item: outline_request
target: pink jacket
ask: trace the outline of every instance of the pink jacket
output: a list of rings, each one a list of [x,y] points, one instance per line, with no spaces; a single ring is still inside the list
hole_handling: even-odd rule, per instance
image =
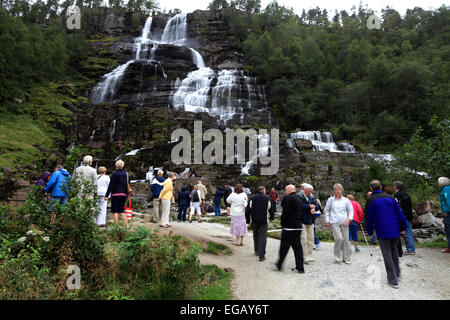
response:
[[[361,223],[363,220],[363,214],[362,209],[360,205],[357,201],[350,201],[353,207],[354,211],[353,220],[357,222],[357,223]]]

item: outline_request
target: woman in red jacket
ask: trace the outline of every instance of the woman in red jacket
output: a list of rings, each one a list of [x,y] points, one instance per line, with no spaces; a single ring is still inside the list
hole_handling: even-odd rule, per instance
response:
[[[353,195],[350,194],[346,196],[350,201],[353,207],[354,212],[353,219],[350,223],[349,228],[349,241],[353,241],[352,242],[355,248],[355,252],[360,252],[360,249],[358,247],[358,235],[359,225],[363,220],[363,214],[362,209],[360,205],[356,200],[355,202]]]

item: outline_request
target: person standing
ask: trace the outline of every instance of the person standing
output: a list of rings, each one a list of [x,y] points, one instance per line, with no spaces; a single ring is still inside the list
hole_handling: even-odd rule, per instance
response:
[[[399,204],[404,214],[406,219],[407,225],[406,231],[404,236],[406,251],[402,254],[409,255],[415,255],[415,246],[414,239],[412,231],[412,222],[413,218],[412,205],[412,201],[410,196],[403,190],[405,185],[400,181],[395,181],[393,184],[394,193],[394,197]],[[401,245],[401,241],[399,241],[399,249],[402,250]]]
[[[223,197],[225,206],[226,208],[227,213],[225,214],[229,216],[230,214],[230,209],[231,205],[227,202],[227,199],[232,192],[232,190],[227,183],[226,185],[225,183],[224,188]]]
[[[281,201],[282,212],[280,220],[282,229],[278,261],[273,266],[273,270],[282,271],[282,265],[288,252],[291,246],[294,252],[296,266],[290,270],[299,273],[304,273],[304,269],[303,252],[301,243],[302,219],[302,201],[300,197],[296,192],[295,186],[291,184],[285,187],[285,195]]]
[[[214,208],[215,216],[220,216],[221,214],[221,205],[223,194],[223,188],[222,186],[218,186],[214,197]]]
[[[309,184],[303,185],[303,190],[298,194],[302,201],[302,229],[301,238],[302,250],[304,257],[304,263],[313,262],[315,261],[312,257],[312,253],[314,245],[314,227],[315,213],[319,210],[319,206],[315,200],[311,195],[313,191],[313,186]]]
[[[113,218],[114,223],[118,225],[119,215],[125,226],[128,226],[128,221],[124,211],[125,204],[128,197],[128,193],[129,179],[128,173],[123,169],[125,163],[121,160],[117,160],[115,164],[116,171],[112,175],[104,198],[107,202],[109,196],[111,195],[111,210]]]
[[[201,195],[201,208],[202,216],[205,216],[206,214],[205,207],[205,203],[206,199],[207,191],[206,187],[201,183],[203,182],[199,180],[197,184],[199,190]]]
[[[73,176],[75,181],[80,182],[80,190],[77,197],[82,197],[92,199],[97,191],[97,174],[96,170],[92,167],[93,159],[91,155],[86,155],[83,159],[82,165],[76,168]],[[94,187],[93,192],[88,194],[84,191],[86,187],[84,184],[86,181]]]
[[[391,196],[382,192],[381,188],[381,184],[379,180],[372,180],[370,183],[371,195],[367,201],[365,209],[366,215],[366,226],[368,234],[371,235],[374,229],[376,230],[378,239],[383,257],[389,285],[394,288],[399,289],[398,282],[401,272],[399,265],[398,240],[400,242],[400,235],[405,233],[407,226],[406,219],[397,201]]]
[[[44,190],[45,193],[51,193],[49,205],[48,210],[51,214],[51,223],[54,223],[56,217],[54,213],[54,205],[59,204],[63,205],[66,204],[69,191],[69,185],[71,181],[71,176],[69,172],[64,169],[62,165],[58,164],[55,168],[53,173]]]
[[[201,210],[200,206],[201,202],[201,194],[199,190],[197,185],[196,185],[191,193],[190,199],[191,198],[190,210],[189,219],[189,223],[192,223],[192,215],[197,215],[198,217],[198,223],[201,223]]]
[[[159,198],[160,193],[163,188],[164,183],[166,179],[163,176],[163,170],[159,169],[157,173],[157,177],[153,179],[152,183],[151,184],[151,188],[153,203],[155,221],[156,223],[160,223],[162,215],[162,207]]]
[[[236,241],[233,245],[240,246],[244,246],[244,236],[248,233],[245,215],[245,209],[247,205],[248,200],[247,195],[244,191],[242,184],[236,184],[235,188],[233,193],[228,196],[227,201],[230,205],[231,222],[230,227],[230,233],[236,237]]]
[[[328,199],[324,210],[325,214],[326,226],[332,229],[335,242],[334,249],[334,254],[336,262],[340,262],[342,261],[347,264],[351,264],[350,255],[350,250],[348,238],[349,238],[349,225],[354,216],[353,207],[349,199],[343,196],[343,188],[341,184],[337,183],[333,187],[334,191],[334,195]]]
[[[248,206],[248,210],[246,212],[246,217],[247,223],[251,223],[251,227],[253,231],[254,249],[255,255],[259,256],[259,261],[261,262],[265,260],[266,246],[267,240],[268,218],[271,213],[271,199],[266,195],[266,191],[265,187],[261,186],[257,188],[257,194],[253,195],[249,202]]]
[[[186,222],[186,216],[190,201],[190,195],[187,189],[187,185],[183,185],[180,192],[178,194],[178,203],[179,211],[177,221],[182,222],[180,221]]]
[[[97,178],[97,202],[99,209],[97,216],[95,219],[96,224],[100,227],[104,227],[106,223],[107,203],[108,198],[104,199],[109,186],[110,181],[110,177],[106,174],[107,170],[103,165],[97,169],[99,174]]]
[[[171,202],[173,195],[173,180],[175,180],[175,176],[174,173],[170,172],[169,174],[168,172],[168,178],[164,183],[163,188],[159,194],[159,198],[161,201],[162,210],[162,214],[160,223],[160,227],[162,227],[167,228],[172,226],[169,224],[170,220],[170,208]]]
[[[45,197],[45,201],[47,202],[49,201],[48,196],[48,195],[44,190],[51,177],[51,173],[48,171],[44,171],[39,179],[37,180],[36,185],[37,186],[41,187],[42,195],[46,196]]]
[[[349,228],[349,239],[353,244],[355,248],[355,252],[360,252],[360,249],[358,247],[358,237],[359,225],[363,220],[363,214],[362,209],[360,205],[357,201],[354,200],[354,196],[350,194],[346,196],[350,201],[353,207],[353,218],[350,223]]]
[[[270,216],[270,220],[272,221],[274,220],[274,216],[277,210],[276,207],[278,199],[279,201],[279,196],[277,192],[275,190],[272,186],[271,191],[269,194],[269,197],[271,201],[271,207]]]
[[[446,177],[439,177],[438,180],[438,184],[441,189],[440,196],[440,206],[441,210],[444,214],[443,222],[444,224],[446,236],[448,244],[448,248],[441,251],[445,253],[450,253],[450,219],[449,215],[450,211],[450,179]]]

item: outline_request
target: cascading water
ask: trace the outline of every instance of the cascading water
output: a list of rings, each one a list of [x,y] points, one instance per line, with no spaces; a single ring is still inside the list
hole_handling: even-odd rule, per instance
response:
[[[292,133],[289,142],[287,140],[288,146],[295,147],[294,139],[300,139],[309,140],[312,142],[314,151],[328,151],[333,152],[352,153],[356,153],[354,146],[348,143],[339,143],[339,147],[334,141],[331,132],[309,131],[297,131],[299,132]],[[297,152],[299,151],[295,148]]]
[[[269,154],[270,148],[270,138],[271,138],[270,134],[262,134],[260,135],[256,135],[258,143],[258,147],[256,151],[256,154],[251,157],[248,162],[241,166],[241,174],[248,175],[250,175],[250,170],[255,162],[262,156],[266,156]]]

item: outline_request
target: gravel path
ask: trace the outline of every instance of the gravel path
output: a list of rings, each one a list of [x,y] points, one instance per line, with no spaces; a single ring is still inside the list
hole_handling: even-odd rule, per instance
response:
[[[430,248],[417,248],[416,256],[404,256],[400,259],[402,274],[399,284],[401,289],[394,289],[387,285],[386,272],[379,247],[370,247],[374,257],[369,256],[367,246],[361,247],[361,252],[352,254],[352,265],[334,262],[333,251],[334,243],[324,243],[320,249],[313,252],[313,257],[316,261],[305,266],[305,274],[290,273],[290,268],[295,266],[294,254],[291,248],[286,258],[281,272],[271,270],[271,264],[278,259],[279,240],[268,238],[266,258],[265,262],[259,262],[253,251],[253,241],[251,232],[245,237],[245,247],[237,247],[232,245],[233,239],[229,233],[229,227],[215,223],[182,223],[172,222],[172,228],[166,229],[180,235],[185,236],[195,241],[205,243],[210,240],[229,245],[233,252],[232,256],[204,254],[199,257],[202,264],[215,264],[222,268],[230,268],[234,270],[233,290],[235,299],[263,300],[267,299],[284,300],[325,299],[352,299],[389,300],[406,299],[421,300],[450,299],[450,255],[441,253],[440,249]],[[369,280],[375,278],[372,268],[379,271],[378,281],[371,281],[372,285],[368,285]]]

